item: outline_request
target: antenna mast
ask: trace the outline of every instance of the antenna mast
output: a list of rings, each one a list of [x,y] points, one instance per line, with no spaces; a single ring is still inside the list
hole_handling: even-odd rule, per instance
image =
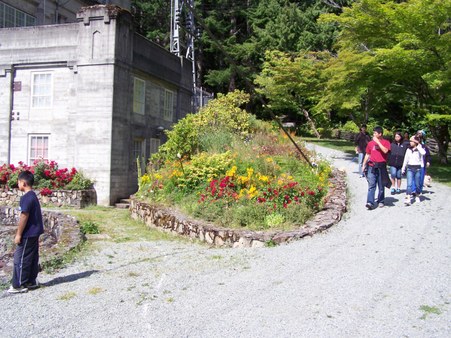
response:
[[[170,52],[178,56],[182,55],[181,47],[182,43],[181,38],[182,38],[181,33],[182,29],[185,37],[186,49],[185,57],[192,62],[192,69],[193,91],[195,98],[196,94],[197,82],[194,44],[194,40],[196,33],[196,29],[194,19],[194,15],[191,10],[194,6],[194,0],[171,0],[171,25],[170,48]],[[182,18],[182,11],[184,6],[188,7],[184,12],[184,18]]]

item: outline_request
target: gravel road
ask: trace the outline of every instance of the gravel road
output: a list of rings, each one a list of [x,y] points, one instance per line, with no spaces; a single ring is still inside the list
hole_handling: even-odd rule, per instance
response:
[[[365,209],[367,185],[365,179],[358,178],[357,165],[341,152],[315,147],[337,167],[347,170],[349,190],[349,211],[341,222],[326,232],[275,248],[247,249],[216,249],[201,245],[176,242],[124,242],[99,241],[94,243],[95,252],[81,258],[57,274],[41,274],[42,288],[19,295],[0,294],[0,337],[290,337],[451,337],[451,311],[450,206],[451,188],[434,183],[421,203],[407,207],[403,205],[403,195],[388,196],[385,208],[369,211]]]

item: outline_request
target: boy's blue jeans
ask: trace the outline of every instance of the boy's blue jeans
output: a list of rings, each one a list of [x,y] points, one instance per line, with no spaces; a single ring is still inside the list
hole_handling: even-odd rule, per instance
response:
[[[367,176],[368,186],[367,203],[372,203],[370,204],[374,205],[375,200],[375,196],[376,186],[378,189],[378,193],[377,202],[380,203],[384,203],[385,195],[385,188],[382,183],[382,179],[380,169],[369,166]]]
[[[407,188],[406,192],[408,196],[409,195],[413,193],[417,193],[418,194],[421,192],[420,187],[421,173],[423,168],[409,168],[408,166],[407,171]]]

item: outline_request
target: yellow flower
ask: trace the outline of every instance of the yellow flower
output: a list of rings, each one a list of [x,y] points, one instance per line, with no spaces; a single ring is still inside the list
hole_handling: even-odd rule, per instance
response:
[[[255,197],[258,193],[258,192],[255,186],[252,185],[248,191],[248,197],[251,198]]]
[[[157,172],[154,176],[155,179],[160,180],[164,177],[160,174],[158,173]]]
[[[278,179],[277,182],[277,183],[279,186],[283,185],[283,180],[282,179]]]
[[[237,168],[236,166],[233,166],[231,169],[226,172],[226,176],[233,177],[235,175]]]
[[[252,168],[247,168],[247,175],[249,179],[253,174],[254,170],[253,168]]]
[[[150,181],[150,176],[149,178],[148,174],[144,174],[141,178],[141,183],[144,184],[149,183]]]
[[[273,159],[270,157],[269,157],[265,159],[266,162],[271,163],[273,162]]]
[[[259,180],[263,182],[267,182],[269,181],[269,177],[265,175],[260,175],[259,178]]]

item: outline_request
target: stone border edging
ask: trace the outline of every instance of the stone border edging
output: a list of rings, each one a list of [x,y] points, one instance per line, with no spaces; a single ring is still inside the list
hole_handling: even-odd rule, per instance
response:
[[[44,233],[41,237],[40,244],[40,250],[42,253],[40,256],[40,263],[43,264],[52,260],[60,257],[79,246],[84,240],[84,236],[81,231],[78,222],[75,217],[60,213],[55,211],[45,210],[42,211],[44,226]],[[4,228],[0,233],[3,236],[8,236],[7,240],[12,242],[13,237],[16,230],[19,214],[18,208],[10,207],[0,206],[0,224]],[[9,271],[12,267],[12,257],[13,251],[5,252],[2,257],[0,270],[5,269],[4,273]],[[2,275],[0,272],[0,280]],[[6,249],[6,247],[1,248]]]
[[[83,190],[58,190],[52,191],[52,194],[48,196],[41,195],[39,190],[34,190],[41,204],[45,204],[57,207],[68,206],[78,208],[80,209],[93,204],[97,204],[97,195],[95,189],[87,189]],[[18,188],[10,189],[4,187],[0,187],[0,205],[4,205],[9,206],[19,204],[20,198],[24,193],[17,189]]]
[[[267,241],[272,241],[278,244],[285,243],[326,230],[333,225],[339,222],[346,211],[347,198],[346,191],[347,186],[345,172],[334,169],[329,180],[331,184],[323,209],[314,215],[312,219],[308,220],[302,228],[290,231],[254,231],[224,228],[216,226],[211,223],[192,219],[168,208],[145,203],[132,198],[130,204],[131,217],[135,219],[143,221],[147,226],[154,228],[160,228],[165,231],[182,235],[192,238],[196,238],[200,240],[216,246],[237,247],[263,247]]]

